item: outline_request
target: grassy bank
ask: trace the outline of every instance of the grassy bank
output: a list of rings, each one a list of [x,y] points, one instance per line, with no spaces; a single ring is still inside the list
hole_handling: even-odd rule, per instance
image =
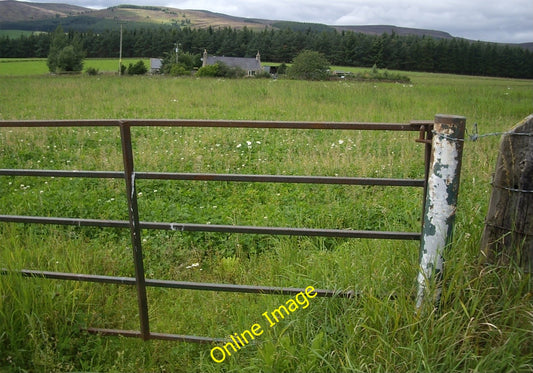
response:
[[[93,336],[79,330],[85,326],[138,329],[135,289],[126,287],[0,276],[0,367],[7,371],[99,371],[208,372],[231,371],[295,372],[382,371],[526,371],[532,369],[531,317],[531,279],[516,268],[480,267],[478,246],[490,194],[490,179],[497,158],[498,136],[466,143],[454,245],[447,254],[445,286],[441,310],[415,314],[413,299],[419,245],[415,242],[383,241],[142,231],[146,272],[148,278],[356,290],[364,294],[358,299],[310,299],[309,305],[269,329],[261,315],[285,303],[289,296],[261,296],[155,289],[148,290],[152,331],[224,337],[261,322],[265,331],[257,340],[218,364],[208,355],[214,346]],[[4,76],[0,78],[0,119],[173,118],[328,121],[370,121],[405,122],[414,119],[432,119],[436,113],[465,115],[470,130],[475,121],[482,133],[505,131],[531,112],[533,93],[529,81],[409,73],[412,84],[289,81],[97,76]],[[148,171],[328,175],[380,177],[421,177],[423,148],[413,141],[417,134],[225,129],[160,129],[133,129],[137,170]],[[138,181],[141,219],[199,223],[418,231],[421,191],[408,189],[270,184]],[[7,267],[122,276],[133,276],[129,232],[113,229],[79,228],[0,224],[0,262]],[[0,130],[0,168],[121,170],[119,134],[113,129],[19,129]],[[124,185],[120,180],[72,180],[56,178],[1,177],[0,213],[111,219],[127,219]]]

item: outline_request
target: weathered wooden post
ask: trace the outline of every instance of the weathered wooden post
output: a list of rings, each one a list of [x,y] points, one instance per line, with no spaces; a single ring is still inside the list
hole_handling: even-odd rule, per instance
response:
[[[528,272],[533,272],[533,115],[530,115],[508,132],[502,136],[495,172],[492,184],[492,193],[481,242],[481,250],[487,262],[497,264],[508,264],[511,260]]]
[[[435,115],[433,134],[431,159],[427,187],[425,208],[420,250],[419,271],[417,280],[418,286],[416,305],[417,311],[422,305],[429,286],[431,279],[439,280],[442,276],[443,266],[443,252],[451,242],[457,202],[464,137],[466,118],[460,116],[440,115]],[[440,297],[440,290],[438,287],[434,301],[438,301]]]

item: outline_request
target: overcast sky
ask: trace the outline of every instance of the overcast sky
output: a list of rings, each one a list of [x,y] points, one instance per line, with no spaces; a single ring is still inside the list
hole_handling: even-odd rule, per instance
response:
[[[323,23],[330,25],[375,25],[380,24],[430,29],[448,32],[453,36],[477,40],[497,42],[533,42],[533,0],[353,0],[33,0],[39,2],[61,2],[95,8],[104,8],[121,4],[152,5],[165,6],[183,9],[192,9],[207,10],[241,17]]]

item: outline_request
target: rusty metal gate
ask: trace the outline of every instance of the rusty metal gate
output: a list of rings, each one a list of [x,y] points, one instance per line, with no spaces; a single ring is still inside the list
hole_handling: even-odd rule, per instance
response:
[[[44,217],[40,216],[0,215],[0,222],[24,223],[125,228],[130,230],[135,277],[122,277],[30,270],[18,271],[22,276],[136,286],[140,327],[138,331],[95,328],[87,328],[87,332],[105,335],[118,335],[148,339],[174,340],[203,343],[219,342],[223,339],[199,336],[158,333],[150,331],[146,286],[181,289],[286,295],[295,295],[305,289],[294,288],[208,283],[147,279],[144,270],[141,234],[142,229],[208,232],[246,233],[276,235],[316,236],[406,240],[421,240],[421,232],[370,231],[354,230],[222,225],[141,221],[137,203],[136,180],[188,180],[244,182],[334,184],[376,186],[417,187],[426,189],[431,156],[434,121],[415,121],[408,123],[309,122],[239,121],[205,120],[64,120],[58,121],[32,120],[27,121],[0,121],[0,128],[17,127],[115,127],[120,131],[123,165],[123,171],[103,171],[24,169],[0,169],[0,176],[26,176],[84,178],[108,178],[124,180],[128,206],[129,220],[105,220],[64,217]],[[239,174],[146,172],[135,171],[131,127],[202,127],[310,130],[387,131],[410,131],[415,133],[415,141],[424,143],[425,179],[406,179],[306,176]],[[350,297],[354,294],[350,292],[341,293],[331,290],[316,289],[317,295],[324,297]],[[6,269],[0,269],[2,275],[10,272]],[[424,194],[422,209],[426,198]]]

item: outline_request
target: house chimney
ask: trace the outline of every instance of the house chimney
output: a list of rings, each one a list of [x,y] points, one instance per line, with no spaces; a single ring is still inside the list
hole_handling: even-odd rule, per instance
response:
[[[256,59],[260,65],[261,62],[260,57],[260,54],[258,50],[256,57]]]

